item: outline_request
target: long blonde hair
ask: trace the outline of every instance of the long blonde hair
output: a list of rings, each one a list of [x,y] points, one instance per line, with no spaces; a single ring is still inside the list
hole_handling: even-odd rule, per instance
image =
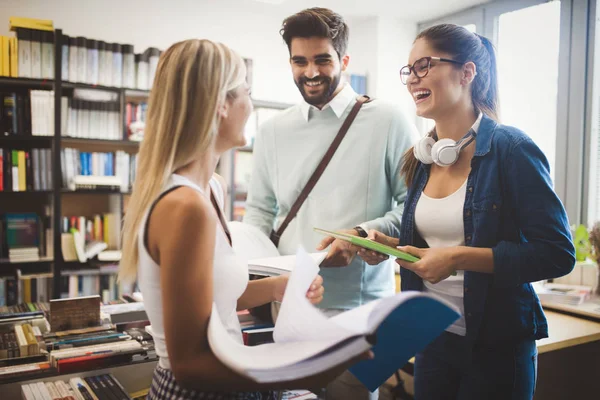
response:
[[[217,113],[218,107],[226,101],[227,96],[244,83],[246,75],[245,65],[241,57],[224,45],[206,40],[193,39],[176,43],[163,53],[159,61],[150,97],[144,139],[141,145],[138,157],[137,175],[125,217],[122,235],[122,255],[118,277],[120,281],[132,282],[136,279],[138,263],[138,232],[145,214],[153,201],[157,198],[170,175],[178,169],[197,159],[209,149],[218,130],[219,120]]]

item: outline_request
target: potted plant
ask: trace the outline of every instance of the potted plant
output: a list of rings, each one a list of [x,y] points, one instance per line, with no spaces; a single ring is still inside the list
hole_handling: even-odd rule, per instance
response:
[[[591,253],[591,257],[596,263],[599,269],[600,267],[600,220],[594,224],[594,225],[589,234],[589,240]],[[600,295],[600,270],[598,271],[599,281],[596,287],[596,295]]]

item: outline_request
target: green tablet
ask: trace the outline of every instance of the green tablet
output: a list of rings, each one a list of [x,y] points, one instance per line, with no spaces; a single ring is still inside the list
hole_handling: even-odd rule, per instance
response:
[[[342,233],[329,231],[318,228],[314,228],[315,231],[324,235],[334,237],[334,238],[346,241],[354,245],[371,250],[398,258],[410,262],[415,262],[420,259],[408,253],[400,251],[396,248],[379,243],[372,240],[360,237]]]

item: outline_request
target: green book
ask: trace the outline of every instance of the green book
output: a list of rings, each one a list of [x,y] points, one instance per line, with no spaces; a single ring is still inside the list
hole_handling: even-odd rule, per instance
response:
[[[347,234],[329,231],[318,228],[314,228],[315,231],[326,236],[330,236],[342,240],[346,241],[354,245],[398,258],[406,261],[413,262],[419,261],[420,259],[408,253],[401,251],[396,248],[392,247],[364,238]]]

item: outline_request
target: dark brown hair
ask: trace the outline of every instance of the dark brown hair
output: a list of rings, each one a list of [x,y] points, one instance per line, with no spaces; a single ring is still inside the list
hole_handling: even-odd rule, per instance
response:
[[[329,38],[340,59],[345,55],[348,47],[349,29],[342,16],[328,9],[315,7],[315,8],[306,9],[286,18],[283,22],[280,32],[291,53],[291,42],[293,38],[298,37],[304,38],[315,37]]]
[[[451,24],[443,24],[434,26],[423,31],[414,40],[425,39],[430,46],[439,51],[451,55],[453,59],[462,63],[473,62],[476,66],[477,73],[472,83],[471,94],[474,107],[477,111],[482,112],[493,119],[498,121],[499,107],[498,93],[497,70],[495,52],[492,44],[488,39],[480,35],[472,33],[463,27]],[[403,155],[401,172],[404,176],[407,186],[411,186],[419,161],[415,158],[412,147]],[[432,136],[436,133],[432,131],[428,134]]]

